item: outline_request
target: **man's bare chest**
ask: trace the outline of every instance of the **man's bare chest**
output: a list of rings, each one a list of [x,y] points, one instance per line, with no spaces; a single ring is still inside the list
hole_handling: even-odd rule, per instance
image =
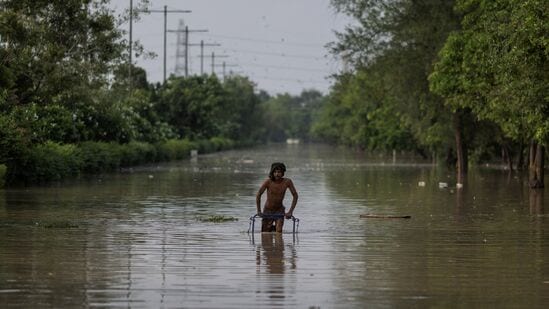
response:
[[[269,185],[268,189],[269,193],[274,194],[284,194],[287,188],[288,187],[286,182],[284,180],[283,182],[277,183],[273,182]]]

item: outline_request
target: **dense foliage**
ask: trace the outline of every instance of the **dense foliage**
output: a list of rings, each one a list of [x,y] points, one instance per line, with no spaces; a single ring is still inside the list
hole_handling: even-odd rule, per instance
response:
[[[246,77],[233,75],[220,80],[214,75],[183,77],[172,76],[163,84],[149,84],[145,70],[128,63],[127,44],[120,26],[127,20],[127,16],[116,19],[106,0],[55,0],[51,1],[7,0],[0,3],[0,179],[29,181],[56,180],[84,173],[101,172],[147,162],[181,159],[189,156],[190,149],[207,152],[260,142],[283,141],[288,137],[308,139],[312,115],[322,102],[322,95],[314,91],[304,91],[301,96],[282,95],[271,97],[263,91],[257,91],[255,84]],[[130,64],[132,74],[129,78]]]
[[[463,182],[470,156],[477,162],[498,158],[501,153],[511,169],[514,157],[519,168],[525,163],[523,152],[529,142],[529,168],[535,173],[532,186],[543,186],[543,158],[549,138],[548,65],[549,43],[548,2],[539,0],[504,0],[500,1],[480,0],[399,0],[381,1],[359,0],[332,0],[332,4],[337,11],[348,15],[356,21],[343,32],[338,34],[338,41],[332,44],[332,51],[349,64],[351,70],[336,77],[336,82],[313,130],[317,135],[335,142],[371,149],[397,149],[414,150],[433,157],[446,156],[446,162],[457,162],[457,182]]]
[[[501,130],[505,140],[516,143],[531,141],[530,152],[530,186],[535,187],[543,187],[543,176],[544,146],[549,140],[549,64],[547,60],[549,53],[549,23],[549,5],[546,1],[524,0],[487,1],[483,0],[467,1],[459,0],[456,7],[464,16],[461,29],[450,34],[445,45],[440,52],[440,57],[430,78],[432,90],[445,98],[446,105],[455,110],[460,109],[470,110],[477,118],[492,122]]]
[[[414,150],[425,156],[445,154],[452,144],[451,114],[440,98],[430,93],[427,78],[431,71],[433,62],[448,33],[457,27],[458,18],[453,11],[451,1],[409,1],[403,0],[381,1],[333,0],[332,4],[337,10],[354,18],[357,22],[348,27],[346,32],[338,34],[339,41],[332,45],[332,51],[342,56],[352,69],[336,77],[336,84],[323,111],[322,121],[316,125],[315,132],[334,140],[362,148],[388,150]]]
[[[394,0],[382,1],[360,0],[332,0],[333,8],[355,20],[331,46],[331,51],[347,63],[348,70],[335,76],[331,92],[325,96],[316,90],[304,90],[300,95],[280,94],[272,96],[258,89],[248,77],[232,75],[221,80],[214,76],[169,77],[164,84],[150,84],[144,70],[129,63],[125,34],[121,29],[126,17],[116,18],[105,0],[0,0],[0,178],[31,180],[57,179],[86,172],[100,172],[141,163],[185,158],[191,148],[206,152],[261,142],[283,142],[289,138],[305,141],[325,141],[371,150],[392,150],[413,151],[425,157],[457,165],[457,182],[462,182],[469,160],[480,162],[503,158],[509,167],[529,165],[531,186],[543,187],[543,164],[549,137],[548,66],[549,42],[548,3],[541,0]]]
[[[313,90],[305,90],[298,96],[292,96],[288,94],[281,94],[271,98],[265,102],[263,107],[264,111],[264,121],[263,125],[265,133],[264,138],[265,141],[272,141],[279,142],[286,141],[287,138],[296,138],[305,141],[310,141],[313,137],[310,129],[317,116],[317,114],[324,102],[325,98],[320,92]]]

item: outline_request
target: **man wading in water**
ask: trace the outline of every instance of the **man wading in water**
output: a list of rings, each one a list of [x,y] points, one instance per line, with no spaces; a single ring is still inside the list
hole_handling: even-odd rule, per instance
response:
[[[284,178],[284,174],[286,170],[285,164],[276,162],[272,164],[268,179],[261,185],[256,195],[256,201],[257,213],[259,216],[268,215],[277,215],[281,218],[262,218],[262,232],[275,232],[282,233],[284,221],[284,217],[291,218],[297,203],[298,198],[298,194],[290,178]],[[293,197],[291,206],[289,211],[285,213],[285,208],[283,204],[285,193],[287,189],[289,189]],[[267,197],[264,208],[262,213],[260,207],[261,201],[261,197],[265,190],[267,190]]]

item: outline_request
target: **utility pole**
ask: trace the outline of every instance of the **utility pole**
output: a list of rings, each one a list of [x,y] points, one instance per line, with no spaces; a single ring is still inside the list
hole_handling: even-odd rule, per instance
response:
[[[227,79],[226,78],[226,68],[229,67],[236,67],[239,65],[233,64],[226,64],[226,63],[224,60],[222,63],[223,80]]]
[[[133,40],[132,42],[133,12],[133,0],[130,0],[130,12],[129,33],[129,57],[128,74],[129,78],[128,83],[129,87],[129,91],[130,97],[132,94],[132,79],[133,81],[132,72],[132,48]]]
[[[167,30],[167,13],[189,13],[193,11],[187,10],[168,10],[166,4],[163,10],[145,10],[142,12],[160,13],[164,13],[164,48],[163,55],[164,53],[163,66],[163,82],[167,81],[166,80],[166,56],[167,40],[166,36]],[[130,0],[130,8],[129,31],[129,57],[128,76],[129,90],[130,96],[132,93],[133,80],[132,71],[132,53],[133,37],[132,39],[133,31],[133,0]]]
[[[163,82],[167,81],[166,80],[167,72],[167,17],[168,13],[190,13],[193,11],[187,10],[168,10],[166,5],[164,5],[164,9],[162,10],[149,10],[146,12],[157,13],[163,13],[164,15],[164,23],[163,44]]]
[[[221,44],[217,43],[204,43],[203,39],[202,41],[201,39],[200,44],[189,44],[189,46],[200,46],[201,51],[200,56],[201,61],[200,64],[200,74],[203,75],[204,73],[204,47],[207,46],[221,46]]]
[[[188,46],[189,42],[188,36],[189,32],[188,26],[185,26],[185,77],[188,77],[188,64],[189,44]]]
[[[185,77],[188,77],[188,70],[189,64],[188,66],[189,52],[189,33],[192,32],[206,32],[209,30],[203,29],[197,29],[189,30],[187,25],[182,31],[182,29],[174,30],[167,30],[167,32],[173,32],[178,33],[182,32],[185,34],[184,39],[185,52],[184,54],[185,64],[184,68],[185,72]],[[177,45],[178,48],[180,44],[179,40],[179,36],[178,39],[178,47]],[[177,52],[176,57],[179,57],[179,52]],[[182,26],[182,22],[180,22],[180,27]]]
[[[214,52],[212,52],[211,57],[211,74],[214,75],[215,75],[215,58],[226,58],[229,56],[225,55],[218,55],[216,56]]]

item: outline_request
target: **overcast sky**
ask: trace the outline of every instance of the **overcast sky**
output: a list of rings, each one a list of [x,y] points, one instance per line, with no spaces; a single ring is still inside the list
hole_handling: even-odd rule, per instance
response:
[[[217,43],[222,46],[204,47],[204,69],[205,73],[211,73],[211,54],[224,57],[215,57],[215,71],[221,78],[223,73],[222,63],[225,62],[226,74],[230,71],[247,76],[256,83],[258,89],[263,89],[272,94],[287,92],[296,96],[304,89],[315,89],[327,93],[332,82],[329,76],[341,70],[341,62],[330,54],[324,45],[335,40],[334,30],[342,30],[348,21],[346,17],[335,13],[329,4],[329,0],[150,0],[149,10],[163,10],[165,5],[170,10],[191,10],[191,13],[168,13],[167,26],[168,30],[178,30],[181,21],[191,30],[208,30],[208,32],[189,32],[189,43],[199,45],[201,40],[205,43]],[[156,58],[151,59],[137,58],[136,63],[147,71],[149,82],[163,81],[163,35],[164,13],[151,13],[142,17],[133,25],[133,38],[140,41],[145,50],[157,54]],[[180,72],[184,73],[184,46],[180,45],[180,58],[176,57],[177,47],[177,33],[167,33],[167,68],[168,76],[174,73],[178,59]],[[200,46],[191,46],[189,52],[189,74],[200,74],[201,69]],[[111,5],[118,13],[129,7],[130,0],[111,0]],[[128,24],[122,25],[127,30]],[[134,0],[134,5],[140,1]]]

